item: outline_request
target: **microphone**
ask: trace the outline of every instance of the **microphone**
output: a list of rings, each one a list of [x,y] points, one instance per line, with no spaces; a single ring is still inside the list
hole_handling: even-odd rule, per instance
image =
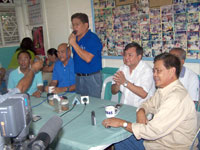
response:
[[[75,30],[71,32],[73,33],[72,34],[76,35],[77,31]],[[67,44],[67,48],[70,48],[70,44],[68,42]]]
[[[97,125],[96,124],[96,120],[95,113],[93,110],[91,113],[91,121],[93,126]]]
[[[31,150],[45,150],[46,147],[50,144],[51,144],[57,134],[61,128],[63,122],[61,118],[57,116],[54,116],[48,120],[42,127],[39,132],[37,136],[33,141],[34,142],[31,142],[29,146],[31,146]]]
[[[76,35],[77,31],[75,29],[72,33]]]

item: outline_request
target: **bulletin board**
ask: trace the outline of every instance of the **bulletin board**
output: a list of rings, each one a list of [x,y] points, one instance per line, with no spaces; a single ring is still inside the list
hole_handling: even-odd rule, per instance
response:
[[[41,0],[27,0],[28,14],[29,21],[29,25],[38,25],[43,23],[42,14],[41,4]]]
[[[174,47],[180,47],[187,51],[187,59],[200,59],[200,0],[172,0],[170,5],[156,6],[152,6],[151,0],[134,0],[134,3],[123,5],[116,6],[115,0],[93,0],[94,23],[95,27],[95,31],[101,40],[103,44],[103,56],[121,56],[124,48],[127,44],[133,41],[138,42],[144,49],[144,57],[153,57],[163,52],[169,52],[170,49]]]

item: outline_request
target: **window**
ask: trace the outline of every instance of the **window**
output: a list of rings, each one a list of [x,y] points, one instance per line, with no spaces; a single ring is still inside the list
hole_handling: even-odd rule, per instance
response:
[[[13,45],[19,44],[20,41],[19,36],[18,27],[16,19],[16,15],[15,8],[14,4],[0,4],[0,47],[4,46]]]

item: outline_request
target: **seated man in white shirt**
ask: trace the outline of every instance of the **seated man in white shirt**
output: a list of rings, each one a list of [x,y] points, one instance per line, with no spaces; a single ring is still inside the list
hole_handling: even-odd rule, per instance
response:
[[[124,60],[124,65],[122,65],[114,76],[113,78],[114,82],[112,84],[112,94],[116,94],[120,91],[122,92],[121,103],[126,104],[137,107],[141,106],[140,105],[140,104],[149,98],[154,94],[155,90],[155,84],[154,84],[152,68],[147,64],[141,60],[143,55],[143,48],[137,43],[134,42],[127,45],[126,46],[123,53],[124,53],[123,62]]]
[[[180,59],[181,63],[181,72],[179,78],[179,79],[184,86],[187,90],[192,99],[195,103],[198,102],[199,98],[199,82],[198,75],[191,70],[187,68],[184,65],[183,67],[185,60],[186,56],[186,52],[181,48],[174,48],[170,50],[170,53],[176,56]]]

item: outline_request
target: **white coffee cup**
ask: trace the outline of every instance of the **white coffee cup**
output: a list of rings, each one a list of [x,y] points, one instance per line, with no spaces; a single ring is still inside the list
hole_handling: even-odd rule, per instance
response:
[[[54,90],[55,86],[49,86],[48,91],[48,93],[52,93]]]
[[[117,107],[111,106],[106,106],[105,109],[106,117],[109,118],[115,117],[119,112],[119,109],[115,108]]]

